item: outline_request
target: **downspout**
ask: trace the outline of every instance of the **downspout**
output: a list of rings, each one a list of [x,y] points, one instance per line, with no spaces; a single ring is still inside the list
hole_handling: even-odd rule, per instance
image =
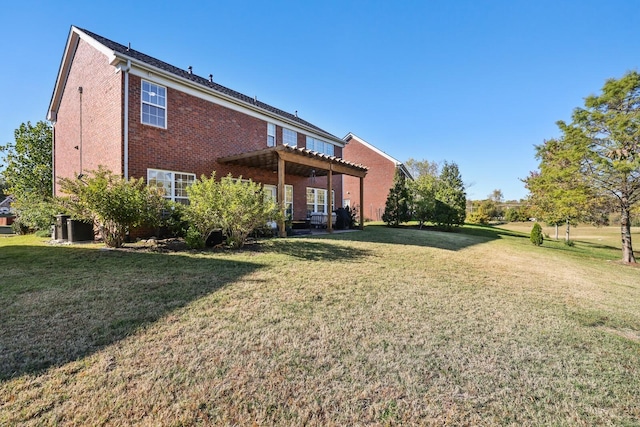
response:
[[[123,144],[124,158],[124,179],[127,180],[129,179],[129,173],[128,169],[129,165],[128,150],[129,150],[128,131],[129,126],[128,125],[129,116],[128,112],[129,94],[129,73],[131,66],[131,60],[127,60],[126,68],[123,69],[124,75],[124,130],[123,128],[124,136]]]
[[[55,127],[56,123],[54,120],[52,123],[52,159],[51,157],[52,165],[51,169],[52,171],[52,196],[56,197],[56,193],[55,182],[56,184],[55,173]]]

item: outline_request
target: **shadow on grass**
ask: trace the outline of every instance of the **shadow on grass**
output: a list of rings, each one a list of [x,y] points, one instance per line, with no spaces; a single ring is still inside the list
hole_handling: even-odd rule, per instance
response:
[[[167,315],[173,310],[214,292],[262,267],[259,263],[199,256],[192,253],[172,254],[144,253],[94,249],[78,247],[10,246],[1,247],[0,264],[5,267],[0,281],[0,381],[25,374],[34,373],[81,358],[130,335],[138,329]]]
[[[375,224],[377,225],[367,225],[363,231],[358,232],[316,236],[317,239],[325,239],[390,244],[422,246],[454,251],[460,250],[471,246],[506,237],[529,238],[519,233],[488,226],[466,226],[445,231],[431,227],[418,228],[417,226],[409,225],[397,227],[391,227]]]
[[[271,252],[307,260],[316,261],[338,261],[351,260],[365,257],[371,255],[371,250],[348,247],[326,243],[314,238],[310,239],[295,238],[297,239],[272,240],[268,250]],[[338,236],[344,236],[347,234],[341,234]],[[351,234],[359,234],[357,233],[348,233]]]

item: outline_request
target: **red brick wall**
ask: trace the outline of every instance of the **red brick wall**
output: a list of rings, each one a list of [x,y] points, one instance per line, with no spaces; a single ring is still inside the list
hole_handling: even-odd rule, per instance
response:
[[[364,215],[366,220],[371,220],[380,221],[384,211],[387,197],[390,189],[393,185],[393,181],[396,169],[395,163],[352,138],[343,150],[344,159],[355,163],[359,163],[368,167],[368,171],[364,181]],[[360,185],[359,178],[347,176],[343,176],[343,183],[344,199],[350,199],[350,206],[360,205]]]
[[[167,87],[167,129],[141,124],[141,77],[129,74],[129,176],[147,178],[147,168],[161,169],[210,176],[213,170],[218,178],[230,173],[235,177],[241,176],[266,184],[277,185],[277,174],[266,170],[218,164],[216,158],[267,148],[267,122],[207,101],[172,88]],[[78,46],[58,112],[55,128],[55,176],[74,177],[80,172],[80,150],[73,147],[82,145],[82,169],[88,171],[103,165],[117,173],[123,173],[123,99],[124,81],[122,72],[116,73],[116,69],[108,63],[107,57],[81,40]],[[318,177],[315,183],[310,183],[308,177],[286,176],[286,183],[294,186],[294,219],[306,218],[306,186],[326,188],[325,178]],[[334,187],[336,195],[336,206],[340,206],[342,198],[340,180],[336,177]],[[282,127],[276,126],[276,144],[282,144]],[[298,131],[298,146],[305,147],[306,135]],[[81,110],[79,89],[81,85],[83,89]],[[341,156],[341,149],[336,146],[335,156]],[[82,111],[82,144],[80,135]]]
[[[54,127],[56,147],[55,151],[54,164],[56,177],[75,177],[81,172],[80,155],[82,150],[82,167],[84,171],[97,169],[100,164],[117,173],[122,173],[122,120],[121,116],[122,94],[122,73],[115,73],[115,68],[108,63],[107,57],[80,39],[57,114],[57,120]],[[77,90],[82,86],[82,96]]]
[[[129,114],[129,176],[146,178],[148,168],[161,169],[180,172],[195,173],[198,178],[202,175],[210,176],[212,171],[216,171],[216,177],[220,178],[230,173],[235,177],[242,176],[264,184],[277,185],[277,174],[267,170],[220,164],[216,160],[217,158],[267,148],[267,121],[250,116],[207,101],[172,88],[167,87],[167,129],[141,124],[141,78],[131,75],[130,79]],[[306,215],[306,177],[293,176],[287,175],[286,184],[294,185],[294,219],[304,219]],[[282,144],[282,127],[276,126],[276,144]],[[304,146],[306,135],[298,132],[298,146]],[[340,185],[334,185],[337,200],[341,200]],[[312,186],[325,186],[319,177],[318,184]]]

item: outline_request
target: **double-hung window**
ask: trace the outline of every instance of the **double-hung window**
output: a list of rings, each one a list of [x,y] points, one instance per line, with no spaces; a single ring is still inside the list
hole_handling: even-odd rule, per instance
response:
[[[285,215],[288,220],[293,218],[293,185],[285,185],[284,204],[285,211]],[[277,186],[273,185],[266,184],[263,186],[266,197],[273,199],[277,204]]]
[[[328,203],[327,190],[323,189],[309,187],[306,189],[307,207],[307,213],[308,215],[314,212],[328,213],[327,208]],[[332,200],[331,211],[335,210],[334,209],[335,197],[335,193],[332,189]]]
[[[187,187],[191,185],[195,180],[195,175],[196,174],[153,169],[147,169],[147,184],[152,187],[156,187],[162,190],[166,199],[184,204],[188,204]]]
[[[286,128],[283,128],[283,144],[295,147],[297,146],[297,132],[294,131]]]
[[[142,123],[163,128],[166,128],[166,88],[143,80],[142,83],[141,110]]]
[[[276,144],[276,125],[272,123],[267,123],[267,146],[270,147],[274,147]]]
[[[319,153],[326,154],[332,156],[334,155],[334,145],[312,137],[308,136],[306,138],[306,147],[308,150],[315,151]]]

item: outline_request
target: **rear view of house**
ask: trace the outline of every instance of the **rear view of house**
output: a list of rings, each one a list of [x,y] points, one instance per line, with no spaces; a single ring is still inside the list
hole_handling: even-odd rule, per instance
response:
[[[214,170],[218,178],[230,174],[262,183],[266,191],[276,197],[292,220],[309,218],[309,209],[328,212],[332,205],[340,205],[343,198],[340,176],[346,175],[362,181],[368,171],[364,165],[342,159],[345,141],[298,117],[218,84],[211,77],[199,77],[191,68],[181,69],[81,28],[71,27],[50,104],[48,118],[53,124],[54,154],[54,177],[76,177],[101,165],[126,177],[142,177],[150,184],[163,188],[167,199],[187,203],[187,185],[202,175],[210,176]]]

